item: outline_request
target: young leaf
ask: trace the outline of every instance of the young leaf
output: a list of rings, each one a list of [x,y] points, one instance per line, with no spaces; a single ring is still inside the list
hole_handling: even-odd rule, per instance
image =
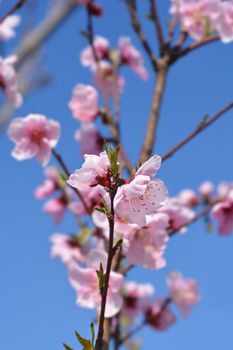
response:
[[[64,348],[67,350],[75,350],[67,345],[67,344],[63,343]]]
[[[95,331],[93,321],[91,324],[91,331],[92,337],[91,344],[94,350],[95,335]]]
[[[79,342],[83,347],[83,350],[92,350],[92,346],[91,345],[90,340],[84,338],[77,332],[75,332],[75,334]]]

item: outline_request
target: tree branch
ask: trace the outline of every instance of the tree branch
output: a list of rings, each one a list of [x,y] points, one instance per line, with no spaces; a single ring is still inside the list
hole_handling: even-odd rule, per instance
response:
[[[164,161],[169,158],[190,141],[200,133],[203,131],[215,122],[227,112],[233,108],[233,102],[231,102],[210,118],[206,120],[204,118],[203,120],[194,131],[193,131],[180,142],[176,145],[169,151],[164,155],[163,154],[162,160]]]
[[[162,28],[159,16],[157,7],[156,0],[150,0],[150,7],[151,17],[155,24],[155,28],[159,45],[160,49],[160,52],[162,52],[164,44],[164,37]]]
[[[125,2],[128,8],[129,13],[131,18],[131,22],[134,29],[142,45],[148,56],[151,63],[152,67],[154,71],[157,71],[158,67],[158,64],[157,59],[154,54],[149,44],[143,31],[139,20],[137,15],[136,8],[132,1],[130,0],[125,0]]]
[[[160,110],[165,88],[167,75],[168,71],[168,65],[165,59],[160,62],[164,64],[160,67],[158,71],[157,78],[152,99],[152,105],[146,132],[145,139],[141,152],[139,164],[143,163],[151,156],[156,138],[156,131],[158,123]]]
[[[0,20],[0,24],[2,24],[7,17],[11,15],[19,9],[25,4],[27,0],[18,0],[16,4],[12,6],[12,8],[8,11],[7,12]]]

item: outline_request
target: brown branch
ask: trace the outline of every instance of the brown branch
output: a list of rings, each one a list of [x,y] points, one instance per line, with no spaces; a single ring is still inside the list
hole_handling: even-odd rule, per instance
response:
[[[101,290],[101,306],[99,322],[99,326],[98,333],[95,346],[95,350],[103,350],[108,349],[109,337],[110,337],[109,326],[109,322],[106,327],[104,327],[105,317],[105,311],[107,299],[108,289],[111,269],[113,258],[115,253],[113,245],[114,239],[114,229],[115,221],[114,214],[115,216],[114,209],[114,199],[118,188],[114,188],[112,194],[110,191],[111,207],[111,216],[108,217],[109,227],[109,243],[108,254],[107,265],[106,269],[104,287],[102,292]]]
[[[173,50],[173,52],[171,55],[171,64],[175,63],[176,61],[182,57],[187,55],[195,50],[196,50],[211,43],[221,40],[219,35],[212,35],[212,36],[205,38],[196,42],[195,42],[186,48],[185,48],[182,50],[178,49],[178,51],[176,46]]]
[[[27,0],[18,0],[16,4],[12,6],[12,8],[8,11],[7,12],[0,20],[0,24],[2,24],[7,17],[11,15],[19,9],[25,4]]]
[[[137,15],[136,8],[132,1],[130,0],[125,0],[125,2],[128,8],[129,13],[131,18],[131,22],[134,29],[142,45],[148,56],[151,63],[152,67],[154,71],[157,71],[158,67],[158,64],[157,59],[152,50],[149,44],[143,31],[139,20]]]
[[[53,149],[52,148],[52,153],[55,158],[60,165],[64,172],[67,177],[71,176],[70,175],[70,172],[67,167],[61,155]],[[71,187],[74,192],[76,193],[83,205],[86,211],[90,216],[92,212],[91,210],[87,205],[83,197],[83,196],[77,188]]]
[[[193,131],[180,142],[176,145],[169,151],[164,155],[163,154],[162,160],[164,161],[169,158],[190,141],[200,133],[203,131],[215,122],[227,112],[233,108],[233,102],[231,102],[210,118],[206,120],[204,118],[203,120],[194,131]]]
[[[150,10],[151,18],[154,22],[155,24],[155,28],[159,45],[160,49],[161,53],[164,45],[164,37],[162,28],[159,16],[157,7],[156,0],[150,0]]]
[[[158,71],[157,78],[152,99],[152,105],[146,132],[145,139],[141,152],[139,164],[143,163],[151,156],[156,139],[156,131],[158,123],[160,110],[161,105],[163,98],[168,70],[168,65],[165,57],[161,62],[161,66]]]

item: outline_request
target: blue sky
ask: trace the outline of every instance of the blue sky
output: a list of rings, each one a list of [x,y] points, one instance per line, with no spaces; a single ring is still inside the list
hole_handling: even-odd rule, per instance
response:
[[[89,324],[93,316],[92,312],[78,308],[75,304],[75,294],[67,280],[66,270],[59,261],[50,259],[50,249],[49,236],[55,232],[69,232],[75,230],[75,222],[69,214],[58,228],[41,210],[42,203],[35,200],[33,194],[34,188],[44,180],[42,170],[35,160],[19,163],[10,156],[13,145],[8,139],[4,130],[0,136],[0,161],[1,167],[0,180],[0,228],[1,240],[0,269],[1,282],[0,315],[0,342],[3,349],[61,350],[63,340],[74,346],[74,329],[85,335],[89,336]],[[233,337],[232,331],[233,317],[233,237],[221,238],[215,233],[207,234],[201,220],[191,227],[186,234],[172,239],[166,252],[167,267],[159,271],[138,269],[129,273],[129,278],[141,282],[149,281],[156,286],[156,295],[167,294],[164,279],[168,270],[179,269],[188,277],[196,278],[199,282],[202,298],[200,304],[192,310],[190,318],[184,319],[178,315],[179,322],[166,333],[157,333],[147,329],[142,332],[144,349],[173,349],[186,350],[203,349],[207,350],[232,349]],[[233,99],[233,44],[227,45],[216,43],[192,54],[175,65],[170,72],[159,124],[158,139],[155,149],[156,153],[163,154],[195,127],[206,113],[214,113]],[[51,85],[41,91],[30,96],[15,116],[23,116],[33,111],[46,114],[50,118],[58,119],[62,125],[62,137],[57,148],[63,155],[71,170],[79,167],[83,163],[73,137],[78,124],[71,116],[67,106],[73,86],[77,83],[92,83],[92,78],[89,71],[81,67],[79,60],[80,50],[87,45],[78,32],[86,26],[85,12],[81,10],[74,13],[47,43],[43,50],[44,64],[52,75]],[[190,143],[162,166],[159,175],[165,182],[172,196],[183,188],[197,188],[202,181],[208,179],[217,184],[223,180],[232,181],[233,173],[233,110],[218,122]],[[143,138],[149,112],[154,78],[151,72],[149,81],[143,82],[130,71],[124,69],[126,84],[121,103],[122,133],[123,141],[132,161],[136,163]],[[131,36],[135,46],[141,47],[132,30],[123,0],[102,1],[106,15],[102,20],[95,20],[96,34],[106,36],[115,46],[119,36]],[[145,19],[144,26],[151,43],[156,48],[153,26]],[[168,0],[158,1],[164,25],[168,16]],[[1,1],[0,14],[4,13],[15,1]],[[38,18],[42,16],[46,7],[45,3],[39,6]],[[147,12],[146,5],[144,0],[141,9],[142,16]],[[146,67],[150,70],[150,66],[145,56]],[[5,52],[14,45],[14,40]]]

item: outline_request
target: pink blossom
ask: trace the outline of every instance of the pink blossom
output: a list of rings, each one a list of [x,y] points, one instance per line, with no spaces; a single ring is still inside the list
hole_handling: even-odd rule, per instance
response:
[[[55,192],[58,188],[58,179],[60,176],[59,172],[54,167],[50,167],[45,169],[45,175],[48,177],[44,180],[43,184],[37,187],[34,194],[37,199],[42,199],[46,198]]]
[[[231,1],[227,1],[225,2],[221,2],[221,6],[220,17],[218,24],[218,29],[222,42],[227,43],[231,42],[233,39],[233,2]]]
[[[100,153],[101,151],[101,144],[102,142],[101,137],[98,131],[95,127],[93,123],[86,123],[81,125],[81,129],[78,130],[75,135],[75,139],[80,142],[80,150],[82,155],[87,154],[92,154],[96,155]]]
[[[84,254],[83,247],[79,244],[78,240],[72,237],[70,237],[66,235],[57,233],[58,234],[53,234],[50,239],[52,243],[51,256],[53,258],[57,257],[61,258],[62,262],[67,266],[73,262],[84,262],[85,258],[84,259]]]
[[[15,32],[15,27],[19,25],[21,21],[21,20],[20,16],[16,15],[11,15],[7,17],[6,17],[4,21],[0,24],[0,40],[2,40],[6,41],[14,37],[16,33]]]
[[[56,145],[60,136],[60,127],[59,123],[51,119],[46,118],[44,115],[36,114],[30,114],[24,118],[18,118],[12,121],[8,130],[8,135],[10,139],[14,141],[16,145],[11,155],[18,160],[22,160],[29,159],[35,156],[40,163],[44,166],[49,162],[51,155],[51,151]]]
[[[176,200],[178,199],[169,199],[169,201],[160,209],[159,210],[160,212],[165,213],[169,216],[169,229],[168,227],[169,232],[182,228],[179,232],[184,232],[186,231],[185,226],[187,224],[193,219],[195,215],[194,211],[189,208],[182,205]]]
[[[172,0],[172,5],[170,9],[170,13],[174,15],[180,22],[183,29],[188,32],[188,34],[196,40],[199,40],[215,31],[216,29],[220,13],[220,0]]]
[[[43,207],[43,211],[52,216],[53,217],[56,224],[60,223],[64,215],[67,208],[68,203],[66,198],[63,196],[57,198],[53,198],[47,201]]]
[[[147,309],[145,315],[148,326],[149,325],[153,328],[159,331],[164,331],[166,330],[170,327],[176,322],[176,318],[170,309],[168,305],[168,304],[167,300],[160,298],[156,300],[152,303],[151,301],[151,306]]]
[[[135,48],[131,42],[131,39],[127,37],[123,37],[119,39],[119,50],[121,55],[122,63],[127,65],[138,75],[143,79],[147,79],[148,77],[148,73],[144,65],[143,59],[141,53]]]
[[[223,182],[221,183],[220,183],[217,189],[218,195],[219,198],[222,199],[226,198],[233,189],[233,182],[229,183],[227,182]]]
[[[94,40],[93,47],[94,45],[95,54],[99,60],[104,58],[108,56],[109,48],[109,43],[107,39],[103,37],[99,36],[96,36]],[[82,65],[86,67],[90,67],[92,68],[96,66],[96,62],[95,57],[93,53],[93,49],[89,46],[83,50],[80,57]]]
[[[212,182],[208,181],[203,182],[200,186],[199,189],[200,194],[205,198],[206,198],[210,197],[214,190],[214,186]]]
[[[125,317],[130,320],[134,319],[139,313],[144,312],[147,307],[148,307],[151,295],[153,294],[155,289],[152,285],[148,283],[146,284],[141,284],[134,282],[127,282],[124,286],[124,307],[123,311],[124,313],[124,317]]]
[[[69,276],[70,282],[73,287],[77,292],[77,304],[83,307],[90,308],[97,308],[98,313],[100,311],[101,299],[99,288],[99,281],[95,270],[99,270],[100,263],[102,263],[105,272],[106,267],[107,257],[107,253],[101,251],[93,250],[88,254],[86,263],[87,267],[82,268],[74,263],[69,266]],[[123,304],[123,300],[119,292],[124,280],[123,276],[120,274],[112,271],[110,274],[109,284],[106,307],[105,312],[105,317],[110,318],[117,314],[120,310]]]
[[[168,240],[168,236],[166,231],[169,222],[169,218],[166,214],[158,213],[147,217],[148,224],[142,228],[136,229],[134,233],[128,234],[128,246],[126,250],[125,254],[128,260],[129,265],[142,265],[148,268],[158,269],[165,266],[166,262],[163,256]]]
[[[184,279],[181,273],[174,271],[169,274],[167,278],[167,282],[170,292],[172,300],[177,306],[179,308],[181,312],[184,316],[188,316],[189,314],[189,308],[196,304],[199,301],[200,297],[198,290],[198,286],[196,281],[192,279]]]
[[[71,174],[67,182],[70,186],[80,189],[84,190],[88,190],[90,186],[96,185],[102,180],[104,181],[108,174],[109,169],[110,165],[109,159],[106,152],[102,152],[99,156],[97,155],[87,155],[89,154],[84,155],[85,161],[81,168],[76,170],[73,174]]]
[[[5,94],[14,107],[20,107],[23,101],[22,96],[19,91],[14,66],[17,61],[17,56],[13,55],[10,56],[4,59],[0,56],[0,86],[3,90]]]
[[[114,96],[116,97],[120,95],[120,94],[123,90],[125,83],[124,78],[120,75],[118,73],[111,63],[107,61],[100,61],[98,67],[96,65],[93,69],[95,82],[99,89],[103,91],[103,93],[110,96]]]
[[[198,204],[198,199],[196,193],[194,191],[187,189],[183,190],[178,194],[178,200],[183,206],[192,207]]]
[[[78,84],[74,89],[71,101],[69,103],[69,108],[71,109],[74,118],[84,123],[90,122],[94,120],[96,117],[98,113],[99,108],[98,105],[98,94],[95,88],[89,85]]]
[[[117,216],[123,221],[141,226],[146,225],[146,216],[155,213],[156,209],[162,206],[167,198],[167,190],[163,182],[159,179],[151,180],[151,177],[154,176],[160,165],[161,161],[160,156],[153,156],[138,169],[133,180],[119,188],[115,200],[115,211]]]
[[[218,220],[219,230],[220,235],[229,235],[232,231],[233,233],[233,189],[228,193],[227,197],[220,202],[215,205],[212,210],[212,216],[213,218]]]
[[[106,193],[103,187],[99,185],[97,185],[93,187],[88,187],[84,189],[79,189],[80,192],[85,200],[86,205],[94,210],[94,213],[99,213],[93,209],[97,206],[100,206],[100,194],[103,198],[106,194]],[[77,201],[72,201],[69,205],[69,209],[76,215],[85,215],[89,214],[86,211],[86,210],[81,202],[76,200]],[[104,214],[103,213],[104,219],[107,219],[106,215]],[[108,219],[106,222],[108,227]]]

